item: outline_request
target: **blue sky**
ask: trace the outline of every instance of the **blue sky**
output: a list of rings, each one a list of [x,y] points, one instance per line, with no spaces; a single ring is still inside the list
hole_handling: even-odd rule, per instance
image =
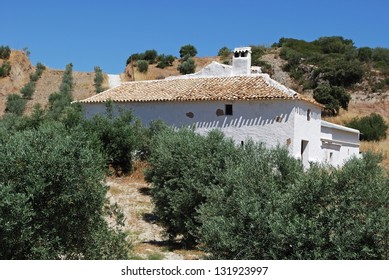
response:
[[[356,46],[382,47],[389,48],[389,1],[381,0],[337,0],[317,1],[297,0],[291,1],[231,0],[165,0],[133,1],[113,0],[109,1],[71,0],[63,1],[25,0],[11,1],[1,0],[1,17],[0,45],[8,45],[14,49],[28,48],[31,53],[30,58],[33,64],[40,62],[53,69],[64,69],[67,64],[72,62],[76,71],[93,71],[94,66],[99,66],[107,73],[119,73],[123,71],[126,60],[130,54],[155,48],[159,53],[172,54],[178,57],[180,47],[186,44],[192,44],[198,49],[198,56],[214,56],[223,45],[231,48],[250,45],[270,45],[283,37],[289,37],[311,41],[323,36],[341,36],[354,41]]]

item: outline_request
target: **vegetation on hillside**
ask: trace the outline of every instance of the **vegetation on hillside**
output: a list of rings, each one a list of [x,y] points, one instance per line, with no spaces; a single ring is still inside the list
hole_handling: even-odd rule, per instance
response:
[[[26,104],[28,100],[32,99],[35,90],[36,82],[40,79],[43,72],[46,68],[43,64],[37,62],[35,73],[30,74],[30,78],[29,82],[24,85],[20,90],[20,94],[24,97],[22,98],[17,94],[12,94],[7,96],[7,99],[5,111],[7,113],[13,113],[17,115],[22,115],[25,109]]]
[[[135,53],[129,56],[126,62],[126,66],[132,62],[133,63],[137,66],[139,72],[144,73],[148,72],[148,66],[151,64],[157,63],[156,67],[163,69],[169,66],[172,66],[174,61],[176,58],[172,55],[158,54],[157,50],[152,49],[154,50],[147,50],[143,53]]]
[[[338,114],[340,108],[347,109],[350,99],[350,95],[347,91],[364,79],[369,80],[369,85],[373,91],[388,88],[389,80],[389,50],[382,48],[367,48],[369,47],[356,48],[353,41],[339,36],[322,37],[311,42],[289,38],[281,38],[278,43],[273,44],[273,47],[281,47],[280,56],[288,62],[283,68],[305,89],[314,89],[314,98],[325,105],[329,113],[333,115]],[[377,79],[371,79],[373,70],[381,71]]]
[[[9,46],[2,46],[4,45],[0,46],[0,59],[5,60],[0,67],[0,78],[8,76],[11,70],[11,65],[8,60],[10,56],[11,52],[11,50]]]
[[[104,91],[104,87],[103,89],[102,84],[104,80],[103,72],[101,68],[98,66],[97,66],[95,67],[94,68],[95,75],[94,80],[94,84],[96,92],[96,93],[100,93],[100,92]]]

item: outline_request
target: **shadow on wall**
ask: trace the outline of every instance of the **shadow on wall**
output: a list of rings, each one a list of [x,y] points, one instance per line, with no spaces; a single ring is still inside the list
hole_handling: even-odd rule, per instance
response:
[[[232,127],[238,127],[238,128],[246,126],[248,127],[257,126],[262,126],[269,125],[277,123],[284,123],[288,122],[290,114],[280,114],[271,118],[267,118],[259,117],[251,118],[235,117],[224,117],[223,120],[217,121],[212,121],[196,122],[195,125],[196,128],[209,129],[223,128]]]

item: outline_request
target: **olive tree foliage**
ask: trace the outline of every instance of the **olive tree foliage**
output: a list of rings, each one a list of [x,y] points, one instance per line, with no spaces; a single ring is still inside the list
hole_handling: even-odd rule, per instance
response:
[[[69,131],[61,124],[57,122],[49,122],[36,129],[29,129],[9,134],[2,125],[0,128],[0,259],[122,259],[128,257],[128,244],[118,227],[109,227],[104,217],[110,207],[105,208],[107,187],[103,184],[104,172],[104,163],[103,156],[89,136],[81,130]],[[118,211],[110,211],[111,214],[118,214]]]
[[[108,102],[107,107],[106,115],[96,115],[89,120],[83,121],[81,125],[86,132],[96,137],[101,144],[103,152],[106,157],[106,165],[113,167],[117,175],[129,173],[132,169],[132,163],[134,158],[134,154],[138,146],[137,144],[137,140],[141,130],[141,126],[138,122],[134,122],[134,117],[130,111],[119,111]]]
[[[5,112],[8,113],[12,113],[20,116],[21,115],[23,114],[27,101],[17,94],[11,94],[7,96],[7,98]]]
[[[389,218],[387,204],[389,197],[389,180],[385,172],[379,164],[380,159],[377,155],[367,154],[361,159],[352,159],[340,169],[314,164],[305,172],[300,161],[290,156],[287,150],[282,148],[268,149],[262,145],[248,142],[243,146],[236,146],[219,132],[213,132],[206,136],[201,136],[188,129],[176,131],[168,130],[154,137],[150,159],[150,167],[146,177],[153,184],[152,197],[156,205],[155,213],[171,239],[181,235],[186,243],[190,245],[198,244],[212,259],[389,259]]]
[[[262,151],[255,148],[242,162],[226,171],[226,184],[217,191],[209,192],[205,203],[199,207],[201,227],[198,239],[211,258],[220,259],[389,259],[388,237],[389,237],[387,201],[389,197],[389,182],[378,162],[376,156],[366,155],[362,160],[354,159],[347,163],[342,170],[314,165],[305,173],[295,159],[290,158],[286,152],[274,151]]]
[[[177,68],[177,69],[180,73],[184,75],[194,73],[196,68],[196,65],[194,60],[192,57],[188,57],[187,59],[180,64],[179,65]]]
[[[235,147],[232,141],[226,140],[221,132],[215,131],[206,136],[202,136],[189,129],[182,129],[177,132],[165,128],[152,139],[151,148],[151,154],[149,158],[150,169],[146,173],[146,180],[153,183],[152,196],[155,206],[155,212],[158,217],[160,222],[165,228],[167,236],[172,240],[179,235],[183,235],[184,242],[188,246],[195,244],[195,233],[200,225],[197,219],[198,215],[197,211],[197,207],[205,202],[205,190],[211,189],[216,185],[218,185],[222,174],[228,161],[233,159]]]

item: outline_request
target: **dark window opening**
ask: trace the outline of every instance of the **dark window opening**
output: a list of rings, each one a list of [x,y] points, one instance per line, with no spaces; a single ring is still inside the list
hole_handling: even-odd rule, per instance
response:
[[[226,104],[225,107],[225,115],[233,115],[233,109],[232,104]]]
[[[310,121],[311,117],[311,109],[308,109],[307,112],[307,121]]]

